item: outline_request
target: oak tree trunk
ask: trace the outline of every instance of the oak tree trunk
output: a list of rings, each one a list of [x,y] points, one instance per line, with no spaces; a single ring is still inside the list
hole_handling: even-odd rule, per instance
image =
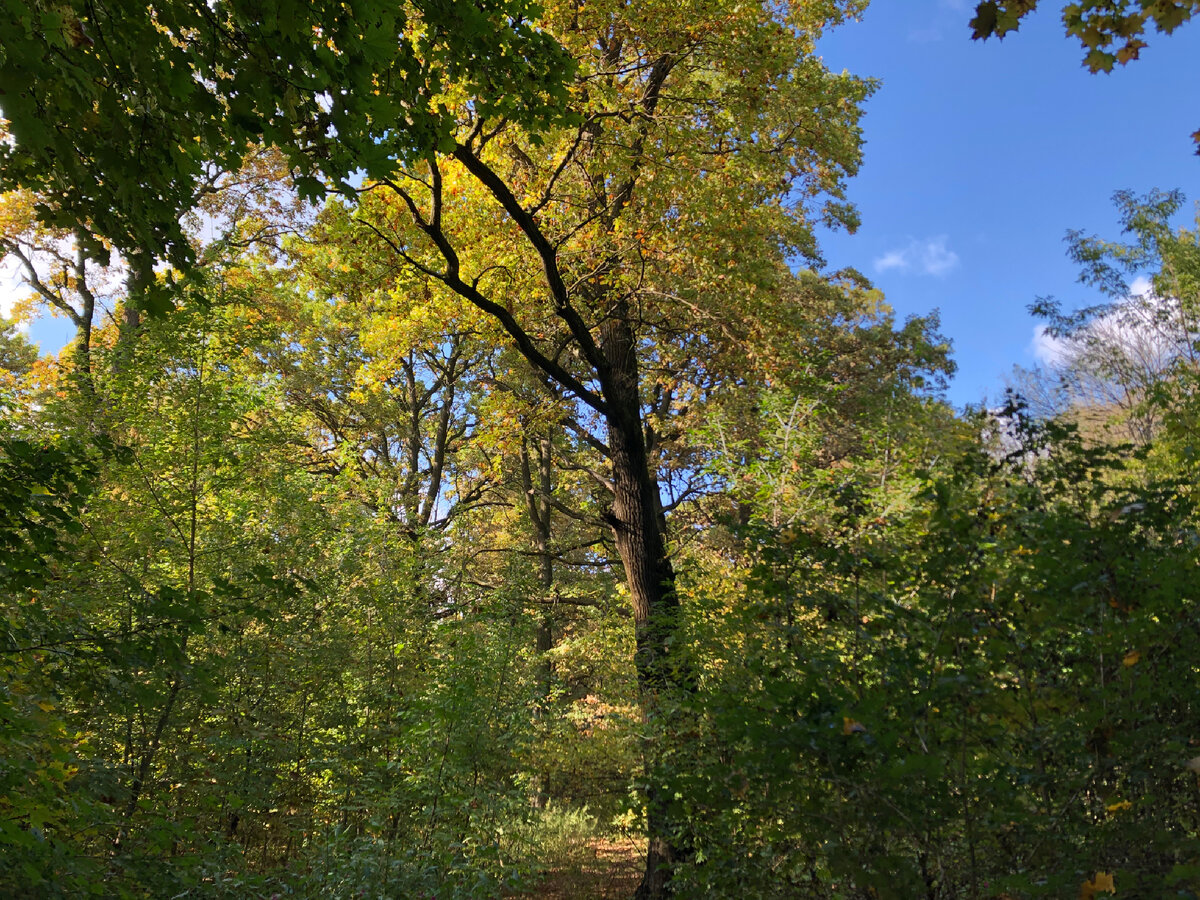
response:
[[[613,500],[611,524],[618,553],[622,561],[633,608],[636,633],[636,667],[642,711],[650,736],[663,731],[666,694],[682,683],[679,667],[671,655],[671,644],[679,623],[679,606],[673,567],[668,554],[657,478],[651,468],[642,419],[635,340],[624,309],[605,328],[603,350],[611,372],[610,390],[606,391],[608,438],[612,466]],[[646,747],[648,850],[644,878],[636,894],[637,900],[654,900],[669,896],[672,872],[681,855],[665,797],[653,781],[653,745]]]

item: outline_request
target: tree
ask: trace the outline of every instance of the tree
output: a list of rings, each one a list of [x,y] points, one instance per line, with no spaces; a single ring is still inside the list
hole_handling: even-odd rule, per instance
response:
[[[38,358],[38,349],[18,329],[17,323],[0,318],[0,368],[11,375],[22,375],[28,372]]]
[[[59,709],[60,688],[44,659],[59,646],[64,629],[53,608],[36,603],[57,569],[70,555],[70,546],[97,472],[84,447],[70,440],[39,439],[20,430],[6,418],[0,438],[0,608],[5,625],[0,648],[0,752],[6,760],[0,779],[0,831],[7,849],[0,861],[0,891],[39,897],[57,870],[60,889],[80,889],[97,878],[96,866],[65,851],[55,834],[69,833],[89,804],[85,798],[71,797],[70,782],[78,761],[77,747]]]
[[[151,262],[162,255],[183,268],[192,255],[179,223],[221,172],[235,170],[251,143],[280,147],[302,193],[313,197],[325,191],[324,178],[343,191],[356,171],[377,177],[389,174],[396,161],[446,145],[454,121],[444,93],[451,84],[487,115],[510,117],[535,129],[558,120],[569,61],[548,35],[534,26],[525,0],[485,0],[479,3],[421,2],[403,9],[382,0],[313,3],[168,2],[150,6],[130,0],[108,3],[4,0],[0,14],[8,25],[0,57],[3,111],[12,139],[0,146],[0,186],[28,188],[38,194],[38,217],[45,225],[89,235],[82,249],[94,258],[107,260],[106,240],[130,262],[141,288],[151,283]]]
[[[1045,419],[1062,414],[1076,422],[1087,436],[1094,437],[1114,425],[1129,441],[1146,447],[1161,431],[1165,409],[1153,400],[1182,359],[1193,355],[1192,340],[1175,332],[1172,320],[1177,318],[1177,301],[1150,294],[1132,296],[1109,312],[1057,339],[1054,345],[1056,354],[1045,366],[1029,370],[1016,367],[1011,386],[1030,403],[1031,410]]]
[[[115,268],[98,264],[87,256],[88,231],[79,227],[73,232],[43,225],[37,221],[35,213],[36,197],[27,190],[14,190],[0,196],[0,252],[18,262],[24,283],[31,289],[30,302],[49,308],[55,314],[65,315],[75,328],[75,340],[71,355],[74,368],[86,387],[90,382],[92,334],[107,305],[110,316],[116,306],[116,295],[121,288],[119,273]]]
[[[1150,25],[1160,33],[1169,35],[1200,12],[1200,2],[1193,0],[1085,0],[1063,6],[1062,19],[1068,34],[1079,40],[1085,52],[1083,64],[1092,72],[1111,72],[1114,66],[1138,59],[1141,50],[1149,45],[1145,39]],[[970,23],[973,39],[984,40],[993,36],[1000,38],[1018,29],[1021,20],[1037,8],[1039,0],[983,0],[976,5],[976,14]],[[1192,135],[1193,141],[1200,145],[1200,129]]]
[[[451,147],[366,186],[354,219],[362,241],[385,247],[428,284],[491,317],[561,409],[561,414],[607,461],[608,522],[633,605],[643,709],[653,727],[669,704],[659,702],[689,681],[671,653],[680,614],[667,523],[671,502],[662,492],[662,455],[723,384],[768,376],[782,363],[774,351],[787,342],[788,326],[804,314],[805,284],[795,284],[784,260],[793,253],[816,257],[811,218],[853,224],[853,213],[841,200],[841,179],[858,164],[858,105],[868,88],[853,77],[830,74],[814,54],[814,36],[860,4],[694,4],[683,17],[677,3],[642,4],[633,18],[620,4],[552,5],[543,22],[577,61],[569,106],[578,125],[539,135],[450,95],[460,121]],[[641,897],[662,896],[685,838],[682,823],[669,821],[668,799],[652,786],[649,797],[651,843]]]
[[[1182,193],[1155,191],[1141,197],[1124,190],[1113,195],[1126,241],[1110,241],[1071,230],[1067,236],[1070,258],[1082,267],[1078,281],[1099,291],[1106,300],[1066,314],[1052,297],[1040,299],[1030,309],[1047,320],[1049,334],[1058,341],[1060,358],[1052,362],[1044,377],[1018,372],[1022,389],[1040,401],[1038,411],[1046,415],[1067,414],[1081,422],[1098,417],[1116,420],[1130,441],[1148,447],[1169,421],[1175,430],[1192,428],[1191,400],[1200,364],[1200,238],[1196,229],[1174,228],[1170,220],[1183,208]],[[1131,277],[1145,278],[1145,289],[1134,295],[1129,283]]]

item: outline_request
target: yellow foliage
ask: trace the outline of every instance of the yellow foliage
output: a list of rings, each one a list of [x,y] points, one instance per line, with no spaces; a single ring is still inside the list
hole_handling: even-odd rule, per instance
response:
[[[36,221],[34,210],[35,198],[31,191],[23,190],[15,190],[0,194],[0,240],[7,238],[11,239],[31,229]]]
[[[1080,900],[1093,900],[1098,893],[1116,893],[1114,877],[1111,873],[1097,872],[1092,880],[1086,881],[1081,885],[1079,895]]]

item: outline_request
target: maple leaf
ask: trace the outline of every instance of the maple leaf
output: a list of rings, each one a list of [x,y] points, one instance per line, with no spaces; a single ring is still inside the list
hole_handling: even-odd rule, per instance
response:
[[[1140,49],[1147,46],[1147,42],[1137,39],[1131,39],[1125,45],[1117,54],[1117,62],[1124,66],[1130,61],[1139,59]]]
[[[1189,18],[1191,14],[1185,7],[1170,3],[1163,4],[1159,3],[1151,13],[1159,31],[1164,33],[1169,34]]]
[[[972,38],[976,40],[986,39],[996,33],[998,12],[997,4],[988,0],[988,2],[980,2],[976,9],[976,15],[969,24],[973,31]]]
[[[1022,18],[1033,10],[1037,4],[1036,0],[984,0],[976,5],[976,15],[969,24],[973,31],[973,39],[979,40],[994,36],[1001,39],[1009,32],[1018,30]]]
[[[1084,63],[1093,74],[1102,71],[1107,72],[1111,72],[1117,58],[1114,54],[1098,49],[1093,49],[1085,56]]]

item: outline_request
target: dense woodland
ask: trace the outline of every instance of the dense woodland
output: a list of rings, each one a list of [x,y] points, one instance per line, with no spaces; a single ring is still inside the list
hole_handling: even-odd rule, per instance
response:
[[[0,55],[5,82],[0,247],[30,286],[22,317],[49,311],[72,322],[76,339],[52,358],[0,321],[0,894],[42,898],[482,898],[548,895],[551,880],[595,862],[598,842],[624,843],[642,858],[638,898],[1200,897],[1200,632],[1197,628],[1200,226],[1180,228],[1181,194],[1117,194],[1111,238],[1073,234],[1069,250],[1100,303],[1080,313],[1040,307],[1063,353],[1048,371],[1017,371],[1004,405],[956,413],[941,396],[954,362],[934,316],[900,322],[862,274],[825,268],[813,226],[856,224],[842,189],[859,164],[859,106],[875,85],[824,68],[813,42],[862,3],[669,0],[401,5],[363,0],[341,4],[32,3]],[[1035,3],[980,4],[979,35],[1009,31]]]

